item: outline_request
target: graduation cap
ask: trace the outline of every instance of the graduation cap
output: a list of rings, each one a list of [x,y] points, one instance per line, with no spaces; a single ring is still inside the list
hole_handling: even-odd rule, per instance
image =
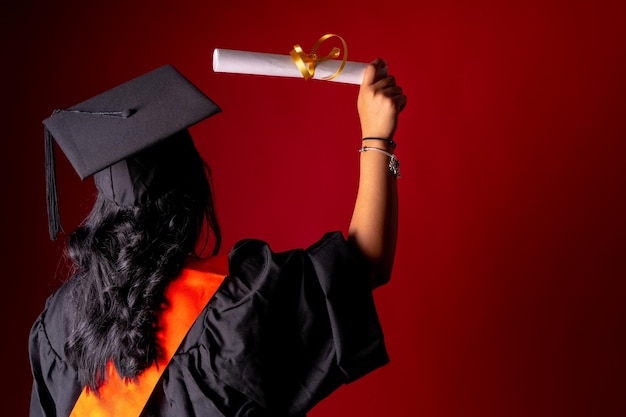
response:
[[[179,161],[191,150],[196,151],[187,128],[221,111],[219,107],[171,65],[165,65],[67,109],[54,111],[52,115],[43,121],[45,127],[46,179],[50,238],[55,239],[61,228],[58,210],[53,142],[56,141],[81,179],[94,175],[96,186],[108,198],[120,205],[139,205],[167,191],[168,187],[174,187],[177,170],[184,169],[186,163]]]

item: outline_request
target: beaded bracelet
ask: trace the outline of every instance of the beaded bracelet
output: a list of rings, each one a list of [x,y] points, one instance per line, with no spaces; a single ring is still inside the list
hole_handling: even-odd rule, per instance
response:
[[[374,137],[366,137],[362,139],[362,141],[371,140],[376,140],[386,142],[388,143],[395,149],[397,145],[397,143],[391,139],[380,138]]]
[[[366,152],[371,150],[380,152],[388,156],[390,159],[388,167],[391,172],[395,178],[400,178],[400,163],[395,155],[384,150],[384,149],[373,147],[361,147],[358,152]]]

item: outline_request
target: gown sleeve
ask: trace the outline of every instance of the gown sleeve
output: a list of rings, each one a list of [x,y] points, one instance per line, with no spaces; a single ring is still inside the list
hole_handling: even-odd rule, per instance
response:
[[[302,416],[316,404],[341,385],[355,380],[388,362],[382,331],[375,308],[369,280],[340,231],[325,235],[319,242],[305,250],[274,253],[265,242],[257,240],[244,240],[237,244],[230,255],[229,263],[230,273],[211,302],[205,320],[205,343],[212,346],[210,368],[221,381],[251,399],[273,416]]]
[[[77,383],[75,370],[66,362],[63,352],[63,345],[67,332],[68,320],[66,312],[68,304],[65,298],[67,288],[63,287],[47,300],[45,309],[32,326],[29,338],[29,354],[33,379],[30,408],[30,417],[68,416],[82,388]]]

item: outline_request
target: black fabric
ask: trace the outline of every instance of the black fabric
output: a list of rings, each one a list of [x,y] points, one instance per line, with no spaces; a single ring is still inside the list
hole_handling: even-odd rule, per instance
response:
[[[136,154],[154,145],[216,113],[221,111],[219,107],[171,65],[164,65],[72,107],[66,110],[57,110],[43,122],[69,160],[81,179],[85,178],[111,165]]]
[[[166,140],[139,153],[112,165],[94,174],[94,181],[97,188],[105,197],[121,206],[132,206],[141,205],[157,199],[169,191],[175,189],[189,189],[193,190],[199,180],[205,176],[202,161],[189,133],[186,129],[177,133]]]
[[[222,417],[301,416],[342,384],[350,382],[387,363],[388,359],[368,280],[360,271],[341,232],[325,234],[319,242],[305,250],[274,253],[266,243],[256,240],[245,240],[238,243],[230,254],[228,276],[196,321],[163,375],[142,415],[146,417]],[[63,344],[70,330],[71,314],[67,309],[70,281],[49,298],[45,310],[31,329],[30,350],[34,381],[30,417],[68,415],[81,390],[76,381],[74,371],[66,364],[63,353]]]

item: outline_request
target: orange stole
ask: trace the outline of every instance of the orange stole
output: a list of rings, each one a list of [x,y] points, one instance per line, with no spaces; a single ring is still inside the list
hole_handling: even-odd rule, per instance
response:
[[[141,373],[136,380],[125,381],[121,379],[112,363],[107,365],[108,381],[99,389],[99,396],[84,388],[69,417],[107,417],[111,416],[122,417],[139,417],[161,375],[180,345],[186,334],[228,273],[228,255],[220,255],[204,260],[195,261],[186,266],[178,277],[168,285],[164,295],[169,304],[159,317],[160,329],[156,335],[162,354],[155,364]]]

